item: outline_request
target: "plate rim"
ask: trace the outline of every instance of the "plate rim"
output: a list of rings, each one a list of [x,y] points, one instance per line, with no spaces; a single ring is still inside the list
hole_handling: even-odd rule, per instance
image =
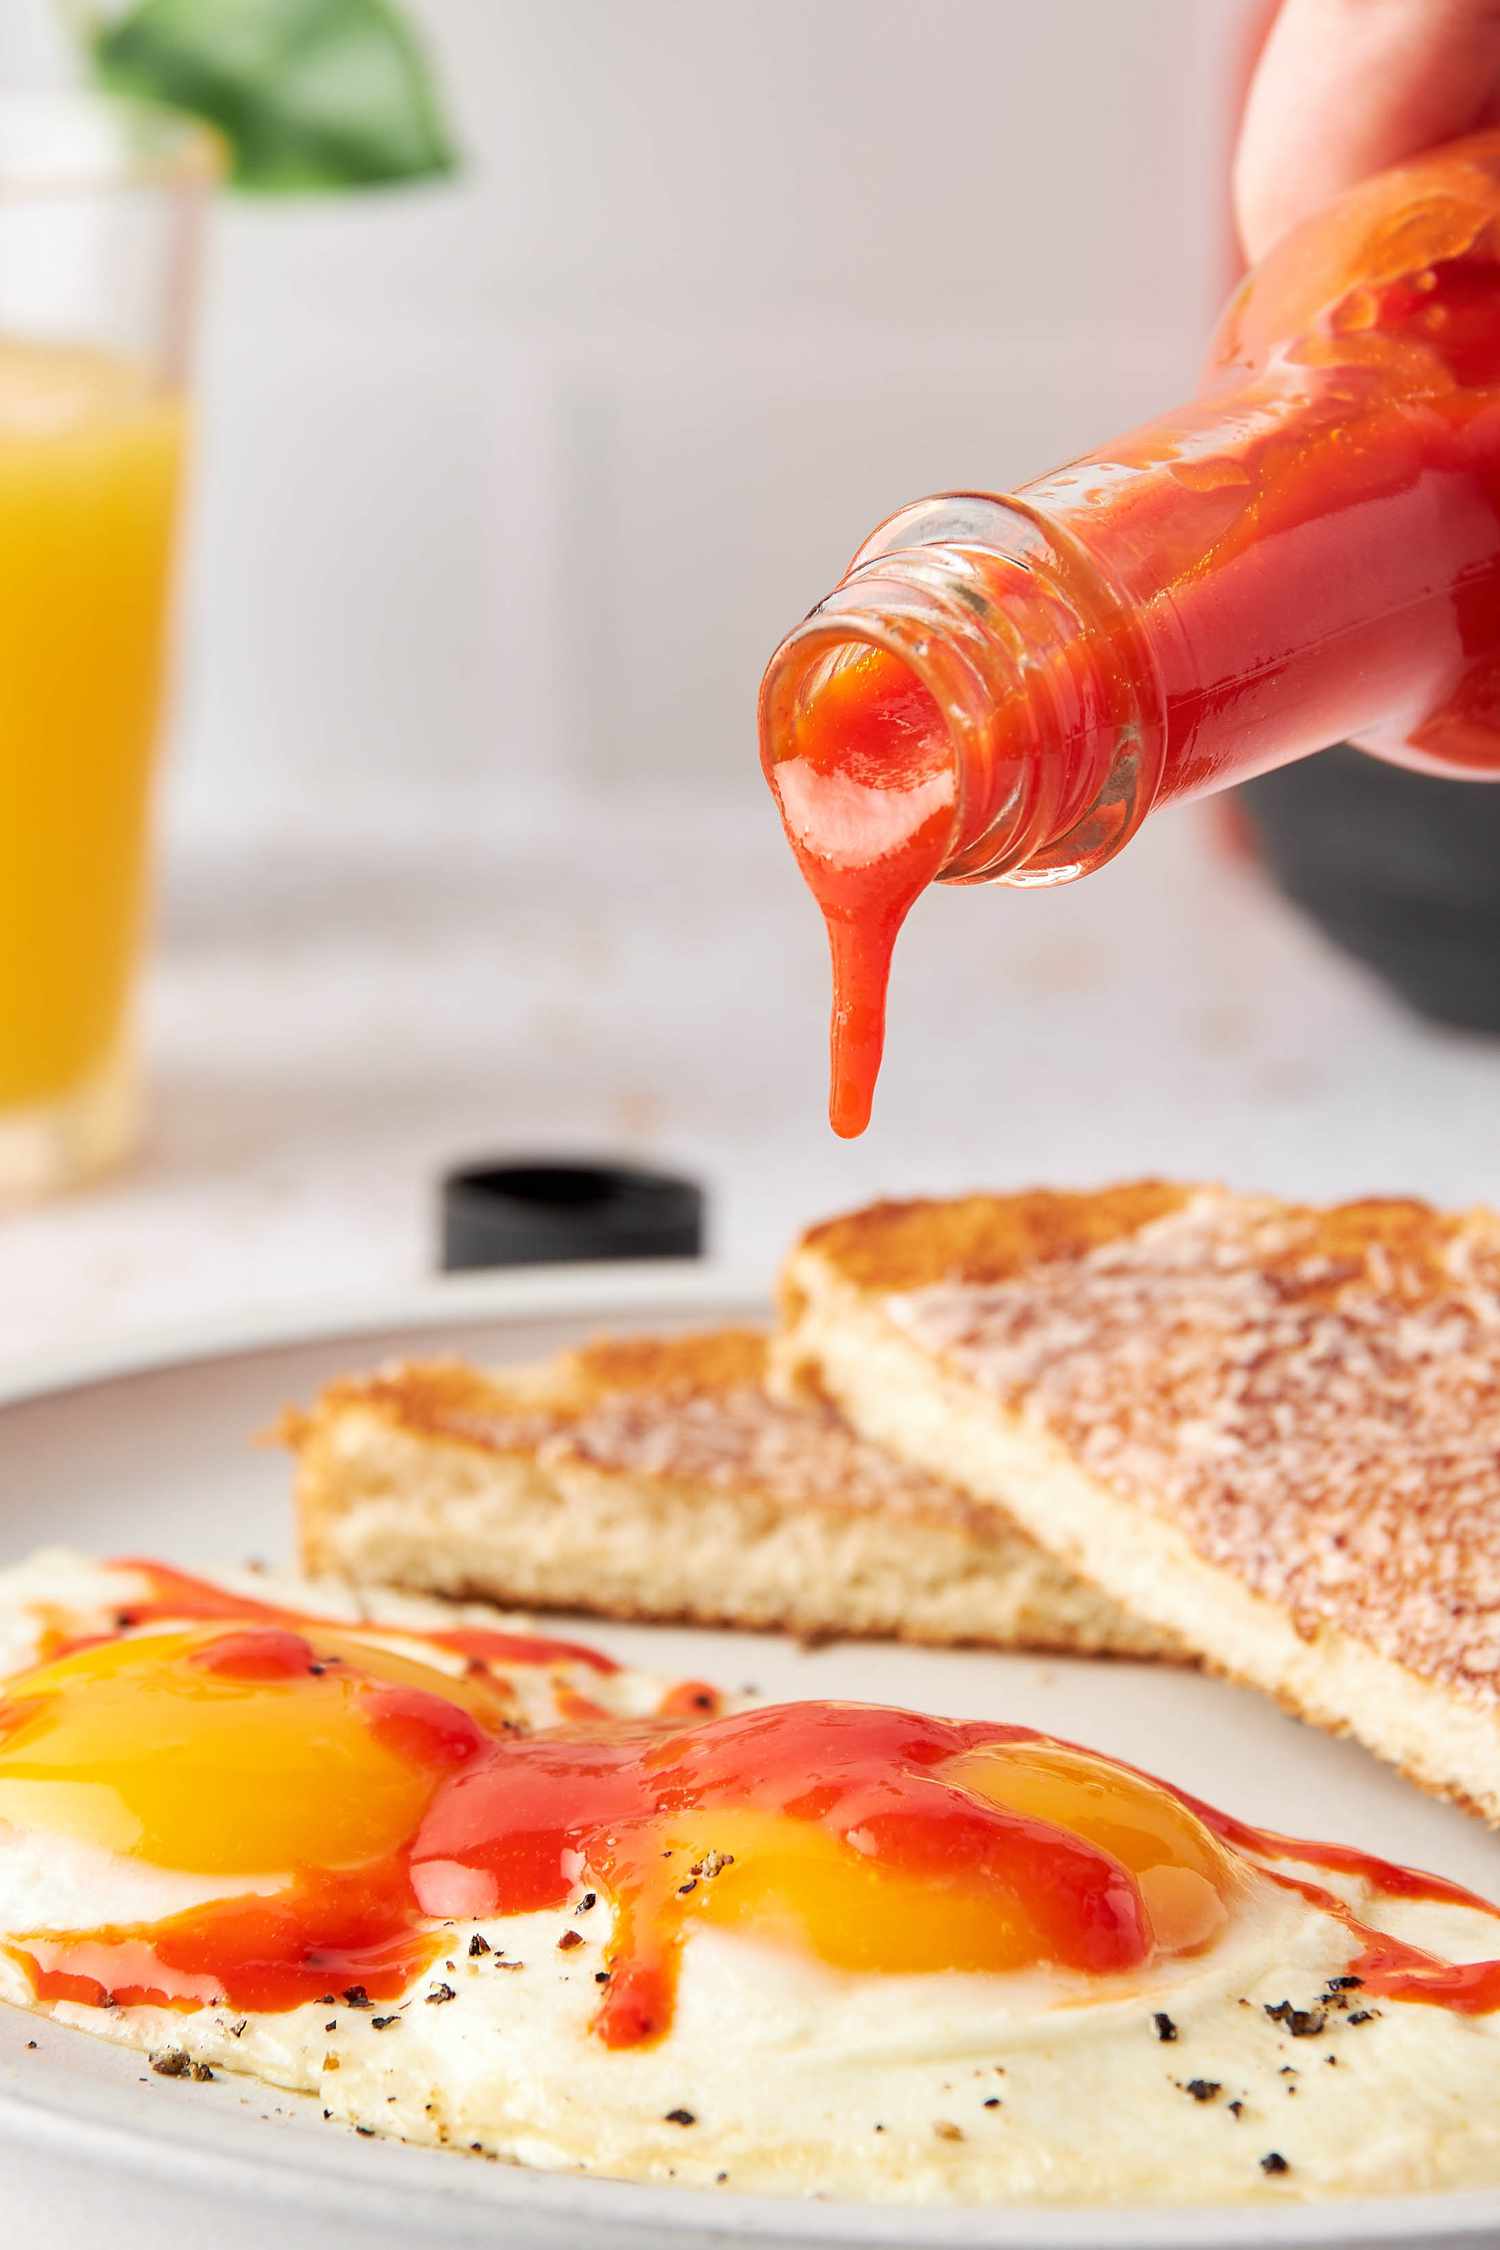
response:
[[[653,1310],[770,1312],[772,1295],[764,1275],[714,1259],[671,1259],[556,1263],[543,1267],[437,1275],[389,1291],[314,1292],[268,1302],[249,1313],[221,1311],[190,1319],[150,1323],[126,1336],[110,1328],[72,1341],[5,1357],[0,1363],[0,1410],[98,1383],[267,1352],[356,1340],[390,1330],[467,1326],[490,1317],[506,1322],[541,1316],[584,1321]]]
[[[453,2169],[463,2154],[383,2140],[376,2175],[351,2143],[280,2140],[251,2152],[206,2132],[201,2138],[168,2117],[147,2136],[109,2112],[86,2117],[46,2093],[0,2087],[0,2137],[24,2131],[31,2151],[47,2147],[76,2163],[82,2155],[184,2189],[210,2188],[219,2197],[239,2190],[260,2204],[358,2224],[357,2199],[368,2198],[386,2222],[409,2216],[427,2243],[463,2245],[511,2214],[577,2221],[587,2241],[605,2243],[615,2223],[633,2244],[643,2226],[665,2250],[738,2240],[821,2250],[1104,2250],[1372,2250],[1379,2244],[1441,2250],[1496,2239],[1500,2191],[1478,2188],[1379,2198],[1338,2198],[1278,2207],[1252,2202],[1182,2205],[1029,2205],[940,2207],[785,2197],[578,2175],[531,2166],[484,2167],[490,2193],[467,2198]],[[312,2099],[250,2078],[245,2086],[299,2104]]]
[[[1500,2189],[1472,2188],[1390,2197],[1341,2198],[1276,2207],[1262,2203],[953,2207],[786,2198],[571,2175],[515,2165],[483,2197],[465,2197],[458,2177],[397,2178],[398,2163],[451,2166],[452,2155],[392,2141],[375,2177],[352,2149],[269,2137],[254,2153],[187,2132],[165,2109],[144,2135],[102,2103],[87,2118],[45,2090],[0,2085],[0,2139],[18,2135],[78,2161],[82,2132],[96,2153],[141,2178],[225,2194],[237,2186],[266,2204],[357,2222],[354,2197],[410,2214],[430,2242],[459,2244],[525,2213],[576,2223],[601,2243],[616,2224],[629,2241],[645,2226],[664,2247],[730,2240],[886,2250],[1209,2250],[1356,2250],[1404,2243],[1453,2250],[1500,2236]],[[103,1384],[402,1331],[554,1319],[590,1324],[617,1317],[647,1319],[662,1312],[744,1317],[770,1308],[765,1278],[715,1258],[557,1264],[543,1268],[442,1276],[377,1294],[344,1290],[192,1321],[158,1324],[128,1336],[107,1333],[11,1359],[0,1367],[0,1413]]]

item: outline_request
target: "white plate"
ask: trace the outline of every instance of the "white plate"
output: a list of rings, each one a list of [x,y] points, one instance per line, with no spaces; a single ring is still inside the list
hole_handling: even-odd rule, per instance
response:
[[[922,2250],[1284,2250],[1394,2244],[1436,2250],[1500,2241],[1500,2193],[1255,2210],[920,2213],[581,2181],[358,2139],[322,2123],[311,2103],[227,2081],[196,2087],[144,2076],[142,2062],[83,2036],[0,2009],[0,2203],[11,2237],[31,2250],[134,2249],[197,2238],[224,2250],[405,2250],[485,2243],[492,2250],[684,2250],[753,2242],[803,2250],[852,2245]],[[616,1267],[446,1283],[393,1306],[230,1336],[194,1335],[171,1352],[47,1362],[0,1390],[0,1484],[5,1560],[52,1541],[100,1552],[155,1552],[191,1567],[289,1555],[287,1462],[248,1441],[327,1378],[388,1353],[448,1350],[501,1359],[543,1355],[607,1324],[630,1328],[746,1318],[764,1308],[707,1268]],[[773,1691],[886,1700],[1037,1724],[1150,1766],[1251,1819],[1434,1867],[1500,1898],[1500,1845],[1474,1822],[1421,1796],[1355,1748],[1301,1728],[1249,1693],[1167,1669],[847,1644],[812,1653],[775,1638],[589,1625],[583,1629],[625,1660]]]

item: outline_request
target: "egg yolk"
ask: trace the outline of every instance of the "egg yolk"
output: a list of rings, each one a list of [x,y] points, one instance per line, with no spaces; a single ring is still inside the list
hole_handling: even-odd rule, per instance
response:
[[[1043,1819],[1107,1851],[1134,1876],[1158,1951],[1184,1954],[1199,1951],[1216,1938],[1228,1919],[1230,1899],[1244,1881],[1244,1872],[1194,1812],[1175,1794],[1091,1753],[1060,1744],[1033,1741],[1023,1745],[1004,1745],[974,1754],[953,1769],[952,1778],[1012,1812]]]
[[[1153,1964],[1211,1948],[1257,1877],[1281,1882],[1361,1931],[1341,1902],[1251,1856],[1317,1858],[1318,1849],[1245,1828],[1112,1761],[1023,1730],[865,1705],[805,1702],[702,1717],[713,1697],[693,1682],[652,1719],[621,1720],[581,1695],[554,1653],[549,1726],[524,1728],[507,1670],[543,1659],[541,1642],[466,1655],[435,1634],[432,1660],[369,1640],[366,1628],[327,1626],[217,1594],[198,1619],[125,1629],[72,1647],[0,1687],[0,1824],[209,1882],[217,1896],[156,1921],[9,1933],[3,1942],[43,2001],[284,2010],[304,2002],[362,2004],[400,1996],[469,1921],[563,1908],[586,1887],[602,1907],[598,1928],[596,2035],[617,2048],[658,2038],[670,2024],[682,1942],[697,1927],[791,1948],[842,1971],[888,1975],[1054,1971],[1072,2002],[1144,1990]],[[1458,1972],[1383,1937],[1360,1957],[1391,1995],[1475,2008],[1500,2004],[1500,1963]],[[1385,1870],[1407,1895],[1451,1895],[1427,1879]],[[1347,1869],[1350,1855],[1327,1846],[1323,1864]]]
[[[584,1866],[615,1903],[617,1922],[610,1986],[597,2020],[607,2042],[624,2045],[657,2034],[669,2015],[676,1956],[686,1930],[701,1922],[796,1945],[835,1967],[875,1973],[1006,1972],[1046,1965],[1087,1978],[1133,1974],[1163,1955],[1212,1942],[1240,1878],[1230,1856],[1197,1817],[1157,1783],[1010,1729],[957,1723],[872,1706],[806,1703],[749,1711],[680,1730],[617,1730],[613,1738],[542,1734],[477,1759],[436,1798],[412,1850],[416,1895],[435,1916],[515,1911],[554,1902],[558,1861]]]
[[[409,1840],[444,1770],[472,1756],[508,1723],[505,1697],[488,1679],[448,1677],[420,1662],[320,1632],[315,1640],[277,1627],[229,1631],[201,1628],[96,1643],[9,1682],[0,1709],[0,1819],[185,1872],[242,1876],[355,1867],[397,1851]]]

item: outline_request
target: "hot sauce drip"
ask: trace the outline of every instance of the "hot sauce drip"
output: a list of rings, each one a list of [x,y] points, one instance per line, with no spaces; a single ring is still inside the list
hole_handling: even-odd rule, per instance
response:
[[[850,647],[831,663],[785,752],[768,771],[792,848],[824,914],[830,947],[834,994],[830,1041],[830,1124],[842,1138],[857,1137],[867,1126],[884,1044],[887,988],[894,944],[910,907],[939,873],[952,847],[956,808],[955,751],[936,701],[899,660],[879,649]]]
[[[1154,804],[1221,787],[1345,738],[1436,772],[1494,777],[1500,770],[1500,134],[1490,132],[1366,183],[1293,232],[1242,284],[1223,318],[1197,399],[1003,499],[920,503],[874,535],[837,591],[777,651],[763,689],[763,762],[796,857],[828,924],[834,970],[832,1123],[841,1134],[862,1130],[873,1096],[892,943],[912,902],[933,879],[1062,880],[1103,864]],[[996,828],[993,776],[1022,762],[1032,773]],[[978,683],[977,698],[928,692],[940,657]],[[1057,610],[1033,602],[1039,587],[1074,613],[1070,632],[1053,634]]]
[[[1378,1892],[1500,1911],[1438,1879],[1250,1828],[1112,1761],[1028,1730],[851,1704],[803,1702],[702,1718],[706,1690],[693,1684],[651,1720],[585,1714],[527,1731],[510,1682],[489,1665],[542,1660],[469,1653],[461,1673],[377,1644],[366,1629],[287,1613],[143,1565],[153,1593],[114,1634],[83,1640],[5,1683],[0,1703],[0,1823],[202,1882],[215,1896],[151,1923],[10,1932],[4,1942],[43,2002],[281,2011],[309,2002],[360,2007],[397,1999],[454,1939],[454,1924],[556,1909],[592,1891],[610,1928],[593,2028],[617,2049],[652,2041],[669,2027],[683,1939],[706,1927],[800,1949],[838,1969],[879,1974],[1050,1969],[1116,1997],[1160,1960],[1210,1949],[1259,1880],[1294,1888],[1350,1930],[1361,1948],[1353,1967],[1369,1993],[1474,2012],[1500,2007],[1500,1961],[1453,1966],[1364,1925],[1336,1895],[1274,1866],[1279,1859],[1363,1876]],[[445,1651],[452,1635],[402,1632],[403,1642]]]

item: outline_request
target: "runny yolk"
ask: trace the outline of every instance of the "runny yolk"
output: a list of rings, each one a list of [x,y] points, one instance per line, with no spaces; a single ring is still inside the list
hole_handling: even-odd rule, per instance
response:
[[[803,1702],[722,1715],[615,1719],[553,1680],[559,1723],[525,1732],[510,1681],[470,1659],[462,1673],[305,1617],[294,1627],[250,1604],[201,1621],[154,1626],[83,1643],[0,1688],[0,1829],[71,1840],[102,1854],[207,1881],[215,1897],[153,1922],[9,1932],[3,1943],[43,2001],[276,2009],[343,1998],[350,2006],[399,1997],[438,1954],[464,1944],[453,1925],[563,1907],[586,1887],[602,1897],[596,2035],[616,2048],[656,2039],[670,2024],[682,1941],[700,1927],[805,1953],[837,1969],[875,1974],[1052,1970],[1078,2001],[1144,1990],[1154,1964],[1210,1949],[1257,1880],[1295,1887],[1358,1934],[1369,1990],[1468,2009],[1500,2006],[1500,1962],[1456,1969],[1360,1925],[1338,1900],[1261,1864],[1281,1857],[1374,1873],[1376,1887],[1413,1896],[1465,1897],[1432,1879],[1245,1828],[1114,1762],[1026,1730],[854,1704]]]
[[[447,1679],[425,1664],[319,1633],[317,1643],[278,1627],[196,1628],[92,1645],[12,1682],[0,1712],[0,1819],[185,1872],[245,1876],[275,1875],[313,1866],[335,1871],[358,1867],[402,1849],[423,1815],[439,1774],[472,1758],[507,1721],[507,1699],[487,1679]]]
[[[881,650],[852,645],[827,660],[811,695],[805,695],[786,752],[766,766],[790,844],[827,925],[833,970],[830,1121],[838,1135],[855,1138],[868,1124],[884,1043],[887,994],[893,946],[911,906],[936,877],[951,849],[957,808],[953,744],[938,704],[903,663]]]

